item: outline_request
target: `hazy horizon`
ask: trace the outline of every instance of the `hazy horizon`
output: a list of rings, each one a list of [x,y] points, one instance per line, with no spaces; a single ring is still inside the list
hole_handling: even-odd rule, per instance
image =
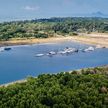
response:
[[[108,11],[107,13],[108,7],[107,5],[108,1],[106,0],[91,0],[93,1],[87,0],[43,0],[10,0],[0,0],[0,20],[1,22],[5,21],[22,20],[28,20],[38,18],[38,19],[41,18],[59,17],[108,17]]]

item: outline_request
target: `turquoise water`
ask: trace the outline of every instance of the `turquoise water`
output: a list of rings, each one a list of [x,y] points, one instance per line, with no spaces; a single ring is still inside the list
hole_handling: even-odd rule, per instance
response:
[[[82,48],[80,49],[88,47],[88,45],[72,42],[66,42],[64,43],[45,44],[32,45],[16,46],[12,47],[12,50],[8,51],[0,52],[0,84],[6,83],[25,78],[28,76],[36,76],[40,74],[47,73],[55,73],[59,72],[66,71],[83,68],[88,67],[92,67],[104,65],[108,64],[108,49],[96,49],[95,51],[91,52],[84,53],[80,51],[81,52],[70,55],[63,55],[65,56],[60,55],[56,55],[52,57],[45,56],[41,57],[34,57],[35,54],[42,53],[47,53],[50,51],[54,51],[61,50],[68,46],[69,47]]]

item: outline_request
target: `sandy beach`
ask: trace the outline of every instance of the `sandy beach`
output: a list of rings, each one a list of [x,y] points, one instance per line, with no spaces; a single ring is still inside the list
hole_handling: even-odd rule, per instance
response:
[[[0,87],[6,87],[10,85],[12,85],[18,83],[23,83],[28,81],[25,79],[21,79],[23,80],[19,80],[8,83],[4,84],[1,84]]]
[[[73,41],[80,42],[86,44],[99,45],[104,46],[108,48],[108,34],[101,34],[103,33],[99,34],[101,33],[93,34],[94,33],[90,34],[84,34],[76,36],[68,36],[68,35],[64,37],[65,36],[56,35],[58,36],[50,38],[42,39],[31,38],[29,39],[14,39],[7,41],[0,41],[0,46],[4,46],[19,45],[34,44],[45,43],[58,42]]]
[[[16,40],[18,39],[14,39],[7,41],[0,41],[0,46],[7,46],[16,45],[20,45],[33,44],[47,43],[51,43],[54,42],[54,43],[58,42],[62,42],[71,40],[71,37],[67,36],[69,37],[65,37],[61,36],[63,37],[55,37],[49,38],[39,39],[35,38],[29,39],[20,39]]]
[[[71,37],[72,40],[83,43],[88,44],[96,45],[100,45],[108,48],[108,34],[97,33],[95,34],[86,34],[78,36],[75,36]]]

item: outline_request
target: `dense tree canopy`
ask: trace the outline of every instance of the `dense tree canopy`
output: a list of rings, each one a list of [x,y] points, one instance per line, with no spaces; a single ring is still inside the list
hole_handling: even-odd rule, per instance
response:
[[[52,36],[54,36],[54,33],[61,34],[69,34],[73,35],[84,32],[82,33],[99,32],[108,32],[108,19],[106,18],[80,18],[72,17],[74,18],[69,17],[71,18],[57,18],[43,19],[39,19],[28,21],[18,21],[8,22],[0,23],[0,40],[9,40],[11,38],[22,38],[26,37],[27,38],[31,37],[40,38],[46,38]]]
[[[41,75],[36,78],[30,77],[27,80],[27,82],[22,82],[24,83],[10,85],[6,87],[0,87],[0,108],[108,108],[108,67],[99,67],[101,68],[87,69],[83,69],[79,71],[74,71],[70,73],[66,72],[65,73],[53,74],[52,75],[48,74]]]

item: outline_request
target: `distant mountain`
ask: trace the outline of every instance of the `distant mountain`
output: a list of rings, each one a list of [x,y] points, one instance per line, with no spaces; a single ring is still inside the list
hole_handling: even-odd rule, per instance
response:
[[[93,17],[105,17],[106,15],[99,11],[97,12],[95,12],[91,14]]]
[[[87,13],[76,13],[75,15],[75,13],[71,15],[68,16],[72,17],[70,16],[77,17],[97,17],[104,18],[108,18],[108,14],[103,13],[100,11],[95,11],[97,12]]]

